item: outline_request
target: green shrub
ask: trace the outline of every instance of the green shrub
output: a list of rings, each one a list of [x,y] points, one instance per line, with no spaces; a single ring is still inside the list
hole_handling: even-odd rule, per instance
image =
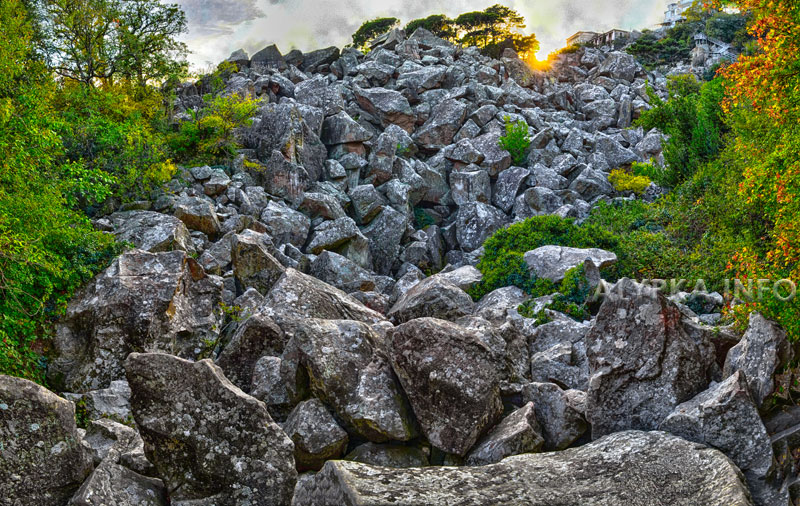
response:
[[[505,126],[506,134],[500,137],[499,142],[501,147],[510,153],[514,166],[520,166],[524,165],[527,159],[527,150],[531,143],[531,139],[528,132],[528,125],[523,121],[512,122],[509,116],[505,116]]]
[[[615,190],[619,192],[633,192],[638,195],[642,195],[650,185],[651,181],[648,177],[629,173],[622,169],[616,169],[611,171],[608,178],[610,183],[614,186]]]
[[[250,125],[258,107],[257,102],[250,98],[236,95],[215,97],[207,94],[204,98],[205,106],[197,113],[191,112],[193,118],[180,124],[179,131],[171,136],[170,145],[176,159],[198,165],[231,161],[240,147],[234,135],[237,129]]]
[[[425,209],[418,207],[414,207],[413,211],[414,215],[415,228],[418,230],[422,230],[434,224],[435,224],[435,220]]]
[[[525,252],[547,245],[558,245],[582,248],[594,247],[615,250],[619,240],[615,235],[594,225],[576,226],[573,220],[552,215],[534,217],[497,231],[484,244],[484,253],[477,266],[483,275],[483,280],[471,290],[471,294],[476,300],[495,289],[507,286],[516,286],[532,294],[538,280],[531,278],[523,256]]]
[[[578,321],[583,321],[592,318],[587,303],[593,294],[590,284],[585,274],[584,265],[568,270],[563,280],[558,287],[558,291],[554,296],[552,301],[542,310],[538,312],[533,312],[536,297],[553,293],[553,289],[545,294],[534,294],[531,299],[518,306],[518,313],[527,318],[535,318],[537,326],[551,321],[543,310],[547,309],[561,312]]]

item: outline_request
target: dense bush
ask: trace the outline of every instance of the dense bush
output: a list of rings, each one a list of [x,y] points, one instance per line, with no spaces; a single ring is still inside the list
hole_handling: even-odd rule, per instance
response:
[[[520,166],[524,165],[527,159],[527,151],[531,143],[531,139],[528,130],[528,125],[523,121],[512,122],[509,116],[505,116],[505,134],[499,138],[499,142],[500,146],[510,153],[513,165]]]
[[[642,195],[652,182],[649,177],[642,175],[638,175],[634,173],[630,173],[623,169],[616,169],[611,171],[608,177],[610,183],[612,184],[616,191],[625,193],[632,192],[638,195]]]
[[[170,146],[177,160],[193,165],[212,163],[230,162],[240,147],[235,136],[236,130],[250,125],[258,106],[256,101],[248,97],[241,97],[237,95],[223,96],[213,96],[209,94],[204,97],[204,107],[197,113],[191,111],[192,119],[181,123],[178,131],[170,137]]]
[[[107,263],[118,250],[110,237],[93,230],[85,216],[73,208],[67,198],[81,183],[72,179],[79,167],[64,160],[62,143],[57,131],[64,119],[52,106],[56,90],[47,70],[30,51],[31,28],[27,22],[24,9],[17,0],[0,2],[0,58],[3,68],[0,78],[0,374],[9,374],[43,381],[42,350],[46,348],[47,330],[52,319],[60,314],[74,291]]]

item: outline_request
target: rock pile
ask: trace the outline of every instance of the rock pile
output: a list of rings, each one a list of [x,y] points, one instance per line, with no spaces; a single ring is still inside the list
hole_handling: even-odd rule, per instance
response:
[[[628,279],[615,284],[590,320],[579,322],[559,313],[539,327],[516,311],[528,297],[519,288],[501,288],[475,301],[465,292],[482,279],[475,265],[488,235],[513,221],[546,213],[582,219],[598,200],[617,197],[605,176],[613,168],[660,155],[661,134],[626,128],[647,105],[645,78],[663,93],[663,77],[647,73],[627,54],[591,49],[561,56],[549,73],[532,71],[510,52],[494,61],[473,48],[459,49],[421,29],[408,38],[395,31],[366,56],[348,48],[282,55],[273,45],[250,57],[239,51],[231,57],[240,70],[229,78],[225,92],[264,97],[253,126],[239,133],[246,147],[232,168],[194,167],[170,184],[171,190],[138,207],[99,219],[97,225],[135,244],[75,297],[58,326],[49,383],[79,405],[87,430],[76,429],[73,403],[25,381],[0,376],[0,505],[103,504],[197,505],[490,504],[652,504],[767,505],[788,504],[800,416],[793,411],[762,421],[760,407],[775,387],[772,377],[793,355],[778,327],[757,314],[737,345],[719,346],[720,336],[687,307]],[[555,281],[588,258],[599,266],[617,260],[610,252],[546,246],[524,256],[532,272]],[[525,167],[514,166],[498,142],[507,118],[527,124],[533,139]],[[179,113],[200,105],[201,86],[181,87]]]

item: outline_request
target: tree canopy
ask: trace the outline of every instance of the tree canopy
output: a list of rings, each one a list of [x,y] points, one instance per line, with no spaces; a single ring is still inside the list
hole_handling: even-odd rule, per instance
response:
[[[378,36],[389,31],[400,23],[399,19],[392,17],[384,17],[364,22],[361,26],[352,36],[353,45],[358,48],[364,48],[366,44]]]

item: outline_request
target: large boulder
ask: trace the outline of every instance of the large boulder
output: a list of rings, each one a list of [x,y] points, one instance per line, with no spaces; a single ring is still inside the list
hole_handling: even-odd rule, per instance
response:
[[[261,293],[267,293],[284,272],[285,268],[269,251],[274,247],[267,234],[257,232],[248,229],[232,238],[231,255],[235,278],[241,293],[250,288],[255,288]]]
[[[699,333],[691,335],[683,328],[681,310],[657,290],[625,278],[612,287],[605,297],[595,321],[586,336],[587,354],[591,373],[587,401],[587,418],[592,427],[592,436],[596,438],[612,432],[631,429],[655,430],[661,422],[677,405],[690,399],[708,386],[713,362],[713,348],[706,334]]]
[[[452,143],[453,139],[461,127],[466,117],[467,109],[466,104],[454,99],[449,99],[441,102],[435,106],[431,112],[430,117],[417,131],[414,136],[415,141],[423,148],[429,150],[438,150]]]
[[[427,278],[420,282],[400,297],[390,310],[387,316],[398,322],[403,323],[420,317],[432,317],[447,320],[455,320],[463,316],[470,315],[474,309],[474,303],[469,295],[463,290],[442,276],[437,275]]]
[[[319,470],[326,460],[341,457],[348,445],[348,435],[338,424],[322,402],[317,399],[313,398],[302,402],[292,411],[283,425],[283,430],[295,444],[295,460],[298,471],[311,470]]]
[[[446,321],[429,318],[419,318],[403,324],[389,331],[391,361],[425,435],[432,445],[445,452],[464,456],[484,431],[496,423],[503,411],[500,396],[500,361],[475,329],[468,329]]]
[[[284,333],[274,320],[264,312],[259,311],[239,323],[233,335],[217,357],[216,364],[223,369],[227,378],[245,392],[249,392],[253,380],[255,365],[261,357],[268,356],[278,357],[282,354],[287,340]]]
[[[306,216],[298,211],[292,209],[281,201],[270,201],[264,209],[261,215],[261,220],[275,243],[280,244],[288,243],[301,248],[306,242],[311,223],[310,219]]]
[[[368,325],[358,321],[308,319],[298,324],[294,332],[294,343],[298,350],[300,366],[305,368],[312,393],[332,408],[339,418],[344,421],[348,429],[363,438],[376,442],[392,440],[407,441],[417,435],[410,409],[388,360],[382,351],[381,337]]]
[[[478,443],[469,454],[466,460],[466,465],[485,465],[500,462],[503,458],[524,453],[534,453],[540,450],[544,442],[539,425],[536,420],[536,416],[533,403],[529,402],[521,408],[515,411],[505,418],[484,437]]]
[[[338,85],[331,85],[326,79],[321,76],[314,77],[316,78],[306,80],[296,84],[295,89],[295,99],[300,103],[323,110],[325,116],[333,116],[343,111],[345,105],[342,95],[342,88]]]
[[[367,141],[374,135],[365,129],[349,116],[346,112],[342,111],[325,119],[323,126],[321,140],[327,145],[332,145]]]
[[[289,267],[266,297],[262,307],[268,314],[273,315],[281,322],[293,319],[315,318],[337,320],[354,320],[372,324],[386,320],[381,314],[366,307],[358,301],[344,292],[322,281]]]
[[[22,505],[63,506],[92,470],[92,457],[80,443],[75,417],[75,407],[73,403],[28,380],[0,374],[0,478],[0,504],[12,506]]]
[[[221,318],[220,303],[223,286],[221,278],[206,275],[198,263],[181,251],[157,253],[132,250],[123,254],[76,295],[67,307],[66,315],[57,323],[54,342],[57,356],[47,371],[51,383],[66,391],[81,392],[108,387],[112,380],[124,378],[123,362],[129,353],[136,351],[164,351],[192,359],[205,350],[206,344],[217,340]]]
[[[396,91],[383,88],[379,88],[363,89],[357,86],[354,86],[353,92],[358,103],[363,109],[380,120],[383,127],[385,128],[392,124],[397,125],[405,130],[409,132],[413,131],[416,118],[407,100],[403,95]]]
[[[160,479],[143,476],[119,464],[109,461],[103,461],[94,471],[69,502],[69,506],[104,506],[108,505],[121,506],[167,506],[169,502],[166,489]]]
[[[665,433],[628,431],[611,435],[590,444],[561,452],[513,456],[493,465],[470,467],[431,467],[419,469],[393,469],[343,461],[328,462],[319,474],[299,483],[292,505],[338,506],[409,504],[457,504],[461,506],[483,506],[488,504],[548,506],[558,504],[608,506],[664,504],[718,506],[751,506],[752,502],[741,473],[731,461],[720,452]]]
[[[750,315],[748,328],[739,343],[732,347],[729,351],[724,365],[723,374],[726,378],[732,376],[738,371],[744,372],[753,399],[757,406],[761,407],[767,397],[775,391],[775,384],[774,375],[793,358],[793,351],[784,331],[776,323],[766,319],[759,313],[755,312]]]
[[[161,353],[144,354],[132,353],[125,362],[127,377],[132,389],[132,405],[135,419],[145,444],[145,451],[169,490],[172,504],[194,504],[239,505],[245,503],[255,505],[282,505],[290,503],[297,476],[293,457],[294,445],[270,416],[262,402],[244,393],[225,378],[221,370],[208,360],[192,362]]]
[[[562,390],[558,385],[551,383],[539,383],[535,382],[526,384],[522,391],[523,402],[532,402],[544,441],[543,449],[549,451],[562,450],[568,447],[587,432],[589,427],[584,416],[586,395],[583,391],[575,390]]]
[[[610,77],[616,79],[632,82],[635,78],[637,73],[640,69],[634,56],[623,52],[611,52],[598,68],[597,75]]]
[[[406,231],[406,227],[409,222],[409,217],[389,206],[385,206],[382,210],[370,223],[367,227],[362,228],[361,232],[369,241],[369,249],[372,257],[375,273],[382,275],[390,274],[395,261],[399,253],[401,242]]]
[[[780,484],[773,482],[775,468],[773,451],[770,438],[748,391],[748,386],[744,373],[738,371],[726,380],[715,385],[686,402],[679,405],[660,425],[660,429],[686,439],[718,449],[727,455],[743,472],[748,482],[756,504],[765,506],[789,503],[787,491],[779,492]]]
[[[273,154],[277,149],[286,161],[304,168],[310,182],[317,181],[322,174],[324,162],[327,157],[327,149],[318,136],[317,131],[307,120],[300,105],[290,102],[282,102],[278,104],[268,104],[261,109],[261,115],[248,135],[252,140],[248,143],[248,147],[256,148],[260,160],[269,161],[268,168],[272,170],[269,166],[279,161]]]
[[[198,231],[213,239],[218,235],[221,229],[220,223],[212,202],[200,197],[183,197],[176,202],[174,212],[176,218],[183,222],[188,229]]]
[[[328,251],[323,251],[311,264],[309,274],[327,283],[348,293],[359,291],[372,291],[375,287],[375,278],[372,273],[361,267],[342,255]]]
[[[150,211],[127,211],[112,214],[109,219],[114,225],[114,234],[119,242],[130,242],[136,248],[155,253],[179,249],[188,252],[194,251],[188,229],[181,220],[173,216]]]
[[[464,251],[473,251],[481,247],[486,239],[507,223],[507,217],[503,212],[488,204],[477,202],[470,202],[460,206],[456,218],[456,236],[459,244]]]
[[[602,268],[610,266],[616,263],[617,257],[615,253],[596,248],[584,249],[561,246],[547,245],[525,253],[524,258],[530,272],[539,278],[544,278],[557,283],[562,281],[567,271],[583,264],[586,259],[590,259],[597,267]]]
[[[372,262],[369,241],[361,232],[352,218],[346,216],[338,219],[326,221],[315,227],[311,234],[306,248],[307,252],[318,255],[326,250],[333,251],[342,255],[364,268],[372,268]]]

